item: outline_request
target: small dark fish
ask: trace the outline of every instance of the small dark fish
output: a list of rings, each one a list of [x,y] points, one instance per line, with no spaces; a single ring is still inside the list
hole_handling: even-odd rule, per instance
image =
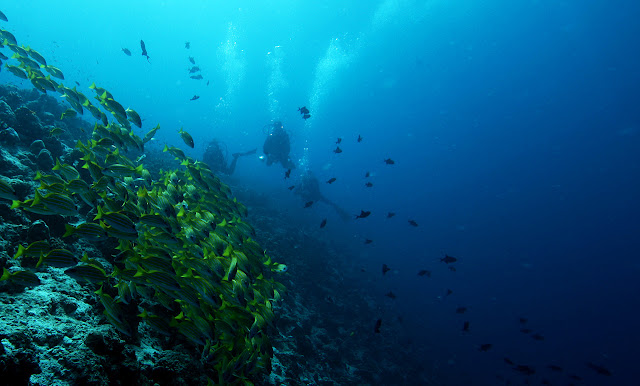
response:
[[[581,377],[574,374],[570,375],[569,374],[569,378],[570,378],[576,381],[581,381],[582,379]]]
[[[331,184],[336,181],[336,178],[330,178],[330,179],[326,181],[326,183]]]
[[[597,365],[591,362],[586,362],[586,366],[593,370],[599,374],[607,376],[611,376],[612,374],[609,370],[604,367],[600,365]]]
[[[368,187],[372,187],[373,185],[373,183],[369,182],[365,183],[365,186]]]
[[[395,213],[393,212],[388,212],[387,217],[387,218],[391,218],[395,216]]]
[[[284,179],[285,179],[289,178],[291,173],[291,169],[289,169],[285,172],[285,176]]]
[[[431,277],[431,272],[427,270],[421,270],[418,272],[418,276],[424,276],[426,275],[427,277]]]
[[[195,65],[195,61],[193,57],[189,57],[190,64],[191,63]]]
[[[532,329],[526,328],[524,328],[520,330],[521,333],[528,334],[532,332]]]
[[[337,141],[334,143],[339,144],[340,144],[342,140],[342,138],[337,138]]]
[[[197,66],[193,66],[189,71],[190,74],[200,71],[200,68]]]
[[[122,50],[127,56],[131,56],[131,52],[130,50],[126,48],[122,48]]]
[[[314,202],[315,201],[309,201],[305,203],[304,208],[308,208],[312,206]]]
[[[337,154],[342,153],[342,151],[339,146],[333,151],[333,152]]]
[[[391,160],[393,159],[387,158],[389,159],[385,159],[384,161],[387,165],[391,165],[395,164],[395,161]]]
[[[563,368],[559,366],[555,365],[549,365],[547,366],[550,370],[558,372],[562,372],[563,370]]]
[[[446,264],[453,263],[457,261],[457,258],[450,256],[446,254],[445,253],[445,257],[440,259],[440,261],[446,263]]]
[[[452,294],[454,292],[450,289],[447,289],[447,292],[445,296],[448,296]]]
[[[304,120],[306,120],[312,116],[309,114],[304,114],[303,117]]]
[[[200,74],[194,76],[190,76],[191,79],[199,80],[203,79],[203,76]]]
[[[293,190],[295,187],[295,185],[291,185],[293,186],[289,186],[288,189],[289,190]]]
[[[210,82],[211,81],[207,81],[206,86],[209,86]]]
[[[466,312],[467,308],[468,307],[459,307],[456,309],[456,313],[459,314],[464,314]]]
[[[469,321],[465,321],[463,325],[462,331],[467,332],[469,331],[470,323]]]
[[[545,338],[541,334],[537,333],[535,335],[534,333],[531,337],[535,340],[539,341],[543,341]]]
[[[357,142],[361,142],[363,139],[360,134],[359,136],[358,134],[358,137]]]
[[[150,57],[148,55],[145,44],[143,40],[141,40],[140,43],[142,52],[142,56],[146,56],[147,60],[150,61]]]
[[[526,365],[517,365],[517,366],[513,368],[515,370],[525,375],[529,376],[535,374],[535,369],[530,366]]]
[[[392,299],[396,299],[398,297],[391,291],[384,295]]]
[[[511,365],[512,365],[512,366],[516,364],[511,360],[510,359],[505,357],[504,359],[503,357],[503,360],[506,364]]]
[[[307,106],[302,106],[304,107],[298,108],[298,110],[299,112],[304,115],[305,114],[309,114],[310,111],[305,107]]]
[[[79,86],[80,86],[80,83],[77,81],[74,82]]]
[[[378,319],[375,324],[374,329],[374,333],[380,333],[381,323],[382,325],[382,319]]]
[[[382,268],[382,272],[384,276],[389,270],[392,270],[385,264],[383,264]]]
[[[519,321],[522,324],[526,324],[528,321],[528,319],[526,318],[521,317],[520,316]]]
[[[456,272],[456,268],[453,266],[449,266],[448,269],[453,272]]]
[[[365,239],[364,244],[370,244],[374,241],[370,239]]]
[[[479,351],[487,352],[487,351],[491,349],[493,345],[489,343],[487,343],[479,346]]]
[[[370,177],[370,173],[368,170],[365,174],[365,178],[366,178]]]
[[[195,95],[189,100],[194,101],[200,98],[200,96],[196,95]]]
[[[320,225],[320,228],[324,228],[326,225],[327,221],[326,217],[325,219],[323,219]]]
[[[369,216],[371,213],[372,212],[368,211],[361,210],[361,212],[360,214],[355,216],[355,219],[361,218],[365,218]]]
[[[190,42],[185,42],[185,48],[188,49],[190,48]]]
[[[408,220],[408,221],[411,226],[418,227],[418,223],[416,221],[412,220]]]

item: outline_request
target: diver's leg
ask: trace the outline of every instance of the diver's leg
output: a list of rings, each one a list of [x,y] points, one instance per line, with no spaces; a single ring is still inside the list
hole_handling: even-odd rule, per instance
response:
[[[234,154],[233,159],[227,170],[227,173],[228,175],[232,175],[235,170],[237,161],[239,157],[235,155]]]

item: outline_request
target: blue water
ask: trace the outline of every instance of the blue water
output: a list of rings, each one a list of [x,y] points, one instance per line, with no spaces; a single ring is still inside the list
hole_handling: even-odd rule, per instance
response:
[[[200,157],[208,140],[219,138],[232,153],[262,146],[264,125],[280,119],[292,138],[292,156],[299,165],[288,181],[279,165],[268,167],[256,157],[240,158],[233,180],[268,194],[286,213],[314,226],[328,217],[327,236],[355,245],[360,254],[348,256],[356,272],[365,267],[374,279],[350,278],[373,289],[387,318],[403,316],[403,333],[412,336],[412,350],[426,350],[425,367],[434,369],[440,384],[500,384],[496,374],[520,384],[525,379],[504,363],[502,357],[537,368],[531,383],[569,384],[567,373],[580,375],[588,385],[638,385],[640,264],[640,113],[638,91],[640,87],[640,5],[633,2],[579,1],[434,1],[400,0],[303,2],[278,0],[254,2],[149,1],[53,4],[49,1],[5,2],[1,8],[11,22],[2,24],[65,72],[67,86],[79,81],[83,92],[92,81],[109,90],[121,104],[135,108],[144,120],[142,134],[160,122],[156,146],[182,144],[177,131],[182,126],[197,139],[190,156]],[[286,190],[307,169],[319,177],[323,194],[353,214],[370,209],[371,217],[343,223],[330,208],[319,205],[303,210],[301,200]],[[528,326],[546,337],[541,342],[519,332],[518,317],[528,317]],[[204,77],[202,81],[188,79],[188,56],[193,56]],[[459,258],[455,273],[437,261],[446,253]],[[585,366],[586,361],[606,366],[614,376],[601,376]],[[305,122],[296,110],[306,104],[313,116]],[[552,362],[565,368],[562,374],[551,374],[545,367]],[[145,40],[151,63],[140,55],[139,40]],[[0,81],[24,84],[2,71]],[[431,279],[415,275],[422,268],[432,270]],[[386,276],[378,275],[384,262],[393,269]],[[365,188],[365,171],[371,172],[372,188]],[[471,332],[460,333],[464,320],[470,321]],[[488,352],[477,351],[482,343],[494,344]],[[332,153],[339,136],[343,154]],[[469,307],[464,316],[454,313],[457,306]],[[394,301],[384,296],[390,289],[399,297]],[[131,58],[120,51],[125,47],[133,51]],[[322,182],[332,177],[338,178],[331,186]],[[396,165],[385,165],[384,158],[392,158]],[[447,287],[455,292],[444,298]],[[409,218],[420,224],[411,228]]]

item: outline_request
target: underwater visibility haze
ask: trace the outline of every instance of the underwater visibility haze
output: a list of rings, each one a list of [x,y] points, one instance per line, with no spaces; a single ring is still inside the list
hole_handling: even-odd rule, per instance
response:
[[[114,384],[435,385],[634,385],[639,384],[640,198],[640,3],[585,1],[360,0],[309,2],[285,0],[255,1],[175,1],[45,2],[4,2],[0,7],[0,315],[0,383],[34,385]]]

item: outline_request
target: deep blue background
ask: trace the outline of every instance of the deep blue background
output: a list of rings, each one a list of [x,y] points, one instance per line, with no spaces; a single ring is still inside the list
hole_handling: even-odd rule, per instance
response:
[[[377,293],[385,318],[404,316],[403,333],[413,337],[413,346],[425,350],[425,367],[433,368],[442,384],[495,384],[495,373],[520,378],[501,362],[504,356],[537,367],[536,381],[546,377],[543,367],[554,362],[594,384],[637,384],[640,229],[640,107],[638,95],[640,76],[640,6],[634,2],[576,1],[326,1],[320,4],[292,1],[152,1],[91,3],[76,1],[53,7],[46,1],[12,2],[1,6],[10,22],[1,24],[64,71],[68,85],[77,80],[86,94],[91,81],[110,90],[123,105],[135,108],[145,120],[142,133],[160,123],[157,145],[182,145],[176,130],[182,126],[196,137],[197,147],[188,154],[200,156],[208,139],[219,138],[234,152],[262,146],[262,127],[277,118],[292,135],[292,155],[301,165],[293,174],[293,181],[283,180],[283,170],[263,164],[258,158],[241,158],[233,180],[269,194],[284,212],[315,229],[323,217],[328,217],[327,236],[352,243],[360,253],[344,257],[353,263],[353,271],[344,275]],[[336,176],[335,184],[321,186],[325,195],[355,215],[362,209],[372,210],[371,218],[343,223],[325,206],[302,210],[300,200],[285,190],[307,168],[323,181]],[[542,343],[518,332],[520,315],[529,318],[529,326],[546,337]],[[606,379],[583,366],[587,360],[607,366],[616,378]],[[187,56],[194,56],[206,80],[189,80]],[[459,258],[455,274],[436,260],[446,252]],[[310,107],[312,118],[304,122],[296,110],[301,104]],[[145,39],[152,63],[140,56],[139,39]],[[336,137],[343,137],[342,154],[332,154]],[[364,188],[364,171],[371,171],[374,188]],[[431,280],[415,275],[422,268],[434,271]],[[394,269],[384,277],[377,276],[383,262]],[[0,81],[23,85],[2,70]],[[471,333],[461,336],[462,321],[471,321]],[[487,354],[476,351],[481,343],[495,344]],[[469,306],[466,315],[455,315],[456,306]],[[399,296],[394,302],[383,295],[391,289]],[[397,162],[390,167],[381,161],[389,156]],[[547,376],[554,385],[567,378]],[[411,228],[406,220],[415,219],[421,226]],[[130,48],[134,56],[126,57],[120,48]],[[398,213],[392,220],[384,218],[389,210]],[[365,237],[375,240],[370,246],[362,244]],[[447,287],[455,293],[442,299]],[[358,275],[365,266],[369,276]]]

